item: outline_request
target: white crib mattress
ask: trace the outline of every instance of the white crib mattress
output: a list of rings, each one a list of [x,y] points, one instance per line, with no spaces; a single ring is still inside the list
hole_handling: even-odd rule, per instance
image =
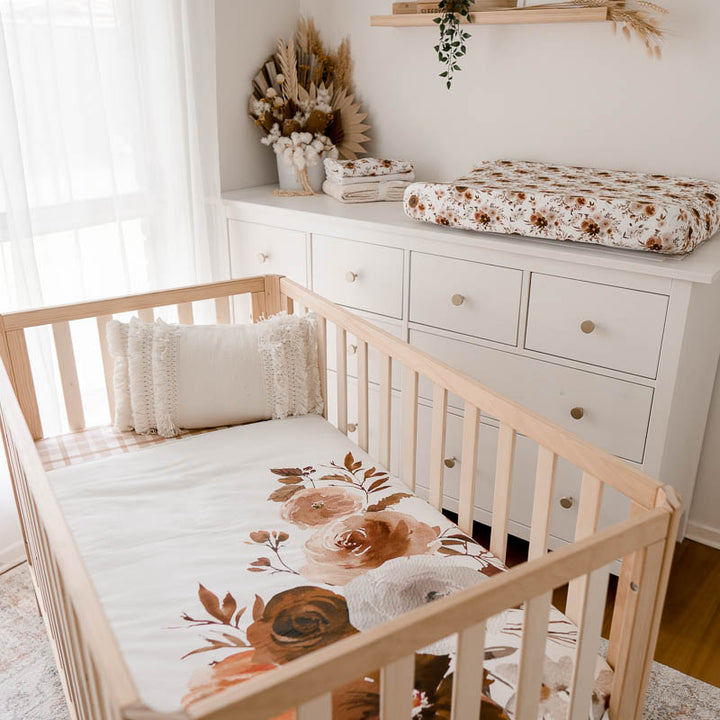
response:
[[[504,570],[502,563],[395,479],[391,479],[343,434],[317,415],[225,429],[116,456],[50,471],[50,478],[143,701],[156,711],[171,712],[387,619],[407,609],[401,598],[418,595],[428,600]],[[512,718],[524,612],[514,608],[488,621],[481,718]],[[551,610],[540,718],[565,718],[577,628],[556,609]],[[443,641],[417,654],[416,717],[433,718],[449,701],[453,644]],[[334,718],[345,720],[376,717],[379,679],[375,674],[333,693]],[[591,719],[603,716],[613,671],[598,657]]]

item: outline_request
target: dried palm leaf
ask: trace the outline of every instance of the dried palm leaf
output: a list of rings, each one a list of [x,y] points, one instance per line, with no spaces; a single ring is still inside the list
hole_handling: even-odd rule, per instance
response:
[[[335,120],[329,130],[329,137],[336,146],[340,157],[344,159],[356,159],[358,155],[367,152],[363,146],[370,139],[364,132],[372,127],[363,121],[368,117],[366,113],[361,112],[361,104],[355,101],[355,97],[344,88],[338,88],[334,94],[332,103]]]
[[[292,36],[287,46],[282,38],[278,40],[278,50],[275,56],[281,72],[284,77],[282,85],[282,93],[284,98],[293,102],[297,102],[298,92],[298,84],[297,57],[295,44],[295,40]]]

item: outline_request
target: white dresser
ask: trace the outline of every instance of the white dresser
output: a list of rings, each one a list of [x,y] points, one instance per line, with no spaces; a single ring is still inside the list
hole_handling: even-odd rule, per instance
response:
[[[232,276],[283,273],[357,313],[675,487],[690,508],[720,348],[720,251],[720,240],[714,240],[683,259],[582,245],[469,232],[417,223],[404,216],[400,202],[345,206],[329,197],[275,198],[269,186],[225,193]],[[516,450],[510,531],[528,537],[536,451],[520,437]],[[475,518],[489,522],[498,423],[483,414],[479,443]],[[573,469],[559,464],[552,524],[552,543],[573,539],[579,478]],[[451,396],[446,445],[445,506],[456,510],[461,462],[461,407]],[[625,518],[629,508],[609,492],[602,503],[601,525]],[[420,386],[419,423],[421,436],[430,434],[430,389]],[[400,407],[394,408],[392,471],[399,471]],[[418,481],[422,489],[429,442],[418,442]],[[354,373],[353,338],[348,339],[348,371]],[[353,422],[355,393],[350,392],[348,421]],[[399,389],[400,369],[395,368],[393,386]],[[334,351],[327,360],[330,373],[334,366]]]

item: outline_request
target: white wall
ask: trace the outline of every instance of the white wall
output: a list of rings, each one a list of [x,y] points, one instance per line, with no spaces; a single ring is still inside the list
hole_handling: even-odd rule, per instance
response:
[[[664,22],[669,31],[662,62],[649,60],[636,40],[630,43],[612,33],[608,23],[472,27],[468,53],[450,93],[436,75],[440,70],[433,49],[437,32],[436,28],[370,28],[369,15],[389,13],[390,0],[300,0],[300,12],[313,15],[327,42],[336,44],[343,35],[350,34],[357,88],[374,124],[372,152],[415,160],[420,179],[453,179],[482,159],[510,158],[689,175],[720,181],[720,46],[717,31],[720,26],[720,3],[715,0],[660,0],[671,12]],[[714,528],[720,541],[720,380],[716,388],[694,502],[690,513],[691,533],[704,526]]]
[[[298,0],[263,0],[257,3],[246,0],[216,0],[216,39],[218,107],[218,126],[220,153],[221,186],[224,191],[277,181],[274,153],[259,142],[262,135],[249,118],[247,108],[252,79],[261,65],[274,51],[278,37],[287,37],[295,26],[298,14]]]

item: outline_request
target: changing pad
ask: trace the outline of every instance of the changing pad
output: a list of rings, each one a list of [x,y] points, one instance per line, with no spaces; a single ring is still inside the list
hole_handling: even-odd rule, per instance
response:
[[[48,475],[143,701],[155,710],[171,712],[279,667],[314,650],[388,620],[409,608],[404,598],[421,597],[430,600],[505,571],[502,562],[463,533],[445,517],[372,462],[370,457],[321,417],[310,415],[225,429],[51,471]],[[513,720],[524,619],[523,608],[511,608],[488,620],[483,671],[482,719]],[[548,626],[540,716],[545,720],[565,720],[578,631],[572,622],[553,607]],[[453,638],[434,643],[416,655],[415,718],[444,718],[451,690]],[[379,675],[374,673],[333,692],[333,720],[359,720],[378,717]],[[605,712],[614,673],[598,656],[593,696],[583,720],[598,720]]]
[[[437,224],[473,230],[588,243],[669,254],[689,253],[720,229],[720,184],[697,179],[536,163],[501,160],[484,162],[468,175],[450,183],[414,183],[406,189],[404,200],[405,212],[412,218]]]

